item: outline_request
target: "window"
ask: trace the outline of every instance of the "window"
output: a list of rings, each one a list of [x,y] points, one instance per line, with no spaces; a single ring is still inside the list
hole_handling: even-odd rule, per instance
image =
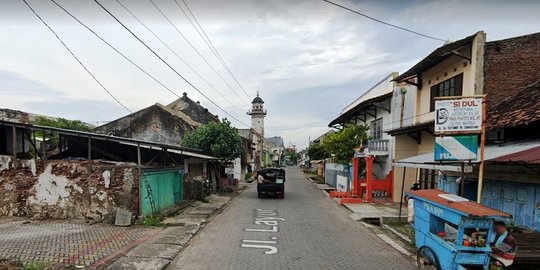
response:
[[[437,188],[437,173],[435,170],[427,169],[420,169],[419,180],[420,188],[423,189],[432,189]]]
[[[371,136],[373,140],[380,139],[382,138],[382,132],[383,120],[381,117],[380,119],[374,120],[370,123]]]
[[[462,95],[463,73],[453,77],[447,80],[435,85],[431,86],[431,98],[430,111],[435,111],[435,102],[434,97],[455,96],[460,96]]]

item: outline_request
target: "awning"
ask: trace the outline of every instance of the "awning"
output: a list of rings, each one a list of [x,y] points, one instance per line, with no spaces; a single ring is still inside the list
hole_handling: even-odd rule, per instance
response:
[[[498,163],[502,161],[500,157],[507,157],[512,154],[514,164],[521,162],[515,159],[521,155],[513,155],[521,152],[540,148],[540,141],[536,140],[534,141],[528,141],[524,142],[510,143],[503,145],[488,145],[485,149],[485,160],[488,162]],[[445,171],[461,172],[461,164],[458,162],[453,162],[449,163],[436,161],[434,159],[434,152],[430,152],[395,161],[393,165],[400,167],[430,169]],[[473,168],[473,165],[479,163],[479,161],[473,161],[471,162],[466,162],[464,168],[464,173],[472,172]]]

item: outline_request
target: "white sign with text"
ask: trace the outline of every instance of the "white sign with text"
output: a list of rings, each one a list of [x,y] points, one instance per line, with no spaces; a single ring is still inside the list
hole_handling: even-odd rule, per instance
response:
[[[435,133],[439,134],[454,133],[473,133],[480,132],[482,128],[482,107],[483,105],[482,98],[463,98],[459,99],[455,99],[435,100]]]

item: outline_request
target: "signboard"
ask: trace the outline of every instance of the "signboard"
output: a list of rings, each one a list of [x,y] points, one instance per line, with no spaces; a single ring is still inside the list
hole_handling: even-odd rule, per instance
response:
[[[226,167],[225,170],[225,174],[230,175],[230,174],[234,174],[234,167]]]
[[[453,136],[435,137],[435,142],[434,161],[474,161],[478,159],[478,135],[464,135],[462,136]]]
[[[482,98],[463,98],[459,99],[453,99],[435,100],[435,128],[434,130],[436,134],[463,133],[480,133],[482,128]]]
[[[348,191],[348,181],[347,177],[341,175],[337,175],[336,190],[341,192],[345,192]]]

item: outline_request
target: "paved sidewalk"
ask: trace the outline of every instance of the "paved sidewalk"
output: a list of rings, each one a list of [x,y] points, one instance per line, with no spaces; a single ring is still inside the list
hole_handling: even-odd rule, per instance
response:
[[[91,225],[83,222],[63,221],[32,221],[28,223],[22,220],[16,221],[12,218],[0,220],[0,258],[11,258],[23,261],[35,261],[61,265],[90,266],[96,267],[110,256],[121,250],[132,246],[154,234],[158,229],[146,227],[116,227],[109,224],[97,224]]]
[[[152,238],[134,248],[123,256],[106,268],[112,270],[161,270],[168,266],[169,264],[203,226],[211,215],[215,214],[228,203],[231,197],[227,196],[219,196],[215,195],[210,199],[209,203],[196,202],[184,209],[176,216],[165,219],[163,223],[171,227],[157,232]]]

